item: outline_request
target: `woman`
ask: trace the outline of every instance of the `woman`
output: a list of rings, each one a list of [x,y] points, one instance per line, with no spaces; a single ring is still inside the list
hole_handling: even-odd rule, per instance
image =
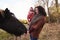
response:
[[[36,6],[38,7],[35,7],[35,16],[33,17],[29,26],[29,31],[31,40],[38,40],[39,36],[40,33],[46,21],[46,13],[43,7],[40,6]]]

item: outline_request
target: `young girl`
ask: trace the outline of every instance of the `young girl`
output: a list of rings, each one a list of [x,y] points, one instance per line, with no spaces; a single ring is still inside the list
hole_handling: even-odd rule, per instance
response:
[[[27,17],[28,23],[29,21],[29,24],[32,19],[34,15],[34,11],[32,7],[31,7],[28,13]]]

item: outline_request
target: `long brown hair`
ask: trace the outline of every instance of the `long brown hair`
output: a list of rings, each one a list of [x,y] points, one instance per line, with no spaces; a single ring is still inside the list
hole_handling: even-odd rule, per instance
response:
[[[46,14],[45,10],[42,6],[38,6],[34,8],[38,8],[38,11],[40,15],[46,16]]]

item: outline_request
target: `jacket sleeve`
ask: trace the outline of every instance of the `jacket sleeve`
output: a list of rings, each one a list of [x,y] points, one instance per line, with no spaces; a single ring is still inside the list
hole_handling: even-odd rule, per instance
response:
[[[36,30],[41,29],[39,28],[43,29],[42,28],[45,23],[45,18],[43,17],[41,18],[33,25],[35,27],[32,27]]]

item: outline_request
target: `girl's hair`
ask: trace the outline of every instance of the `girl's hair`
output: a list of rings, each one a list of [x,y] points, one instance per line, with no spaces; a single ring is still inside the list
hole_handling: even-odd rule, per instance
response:
[[[32,11],[34,11],[33,7],[30,7],[30,11],[34,12]]]
[[[46,14],[45,10],[42,6],[38,6],[34,8],[38,8],[38,13],[41,15],[46,16]]]

